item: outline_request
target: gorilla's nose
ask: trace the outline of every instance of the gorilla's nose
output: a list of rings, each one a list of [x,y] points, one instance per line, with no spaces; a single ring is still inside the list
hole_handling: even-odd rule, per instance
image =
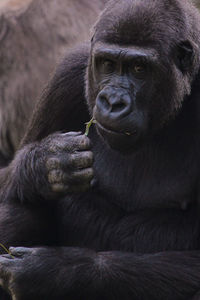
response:
[[[126,90],[124,89],[117,89],[119,88],[113,89],[110,88],[108,89],[103,90],[98,94],[96,102],[97,113],[101,114],[103,118],[104,117],[107,117],[115,119],[117,118],[118,119],[123,117],[127,115],[131,112],[131,109],[132,105],[130,96]]]

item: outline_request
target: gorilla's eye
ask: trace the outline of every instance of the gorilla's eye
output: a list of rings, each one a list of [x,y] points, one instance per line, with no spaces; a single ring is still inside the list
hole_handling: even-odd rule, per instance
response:
[[[133,73],[143,73],[145,68],[143,67],[145,66],[139,65],[134,65],[133,71],[135,72]]]
[[[105,73],[112,73],[114,70],[115,65],[113,61],[109,60],[104,60],[103,63],[103,68]]]

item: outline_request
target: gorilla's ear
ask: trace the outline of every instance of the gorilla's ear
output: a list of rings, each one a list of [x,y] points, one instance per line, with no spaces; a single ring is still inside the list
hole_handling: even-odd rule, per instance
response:
[[[177,65],[180,70],[184,73],[191,69],[192,65],[193,67],[194,52],[194,48],[191,42],[187,40],[187,41],[180,42],[178,46],[176,46],[176,51],[175,60]]]

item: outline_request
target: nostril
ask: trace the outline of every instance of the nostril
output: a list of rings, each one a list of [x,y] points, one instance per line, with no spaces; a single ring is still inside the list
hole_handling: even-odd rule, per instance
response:
[[[116,103],[112,105],[111,113],[112,112],[119,112],[123,111],[126,106],[125,103],[121,102],[117,103]]]
[[[97,95],[96,106],[96,113],[102,116],[107,118],[109,117],[113,118],[117,118],[122,117],[130,113],[131,109],[131,99],[129,95],[123,91],[114,90],[114,92],[112,89],[112,92],[100,92],[98,96]],[[113,114],[110,117],[109,114]]]

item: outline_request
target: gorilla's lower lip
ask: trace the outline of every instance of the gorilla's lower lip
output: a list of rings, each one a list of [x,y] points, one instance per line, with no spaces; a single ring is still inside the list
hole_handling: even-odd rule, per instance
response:
[[[108,133],[120,136],[124,136],[122,137],[126,136],[129,137],[127,136],[132,136],[137,134],[137,131],[136,130],[132,132],[126,131],[120,131],[122,132],[118,131],[112,130],[105,127],[100,124],[101,123],[96,122],[96,125],[102,130]]]

